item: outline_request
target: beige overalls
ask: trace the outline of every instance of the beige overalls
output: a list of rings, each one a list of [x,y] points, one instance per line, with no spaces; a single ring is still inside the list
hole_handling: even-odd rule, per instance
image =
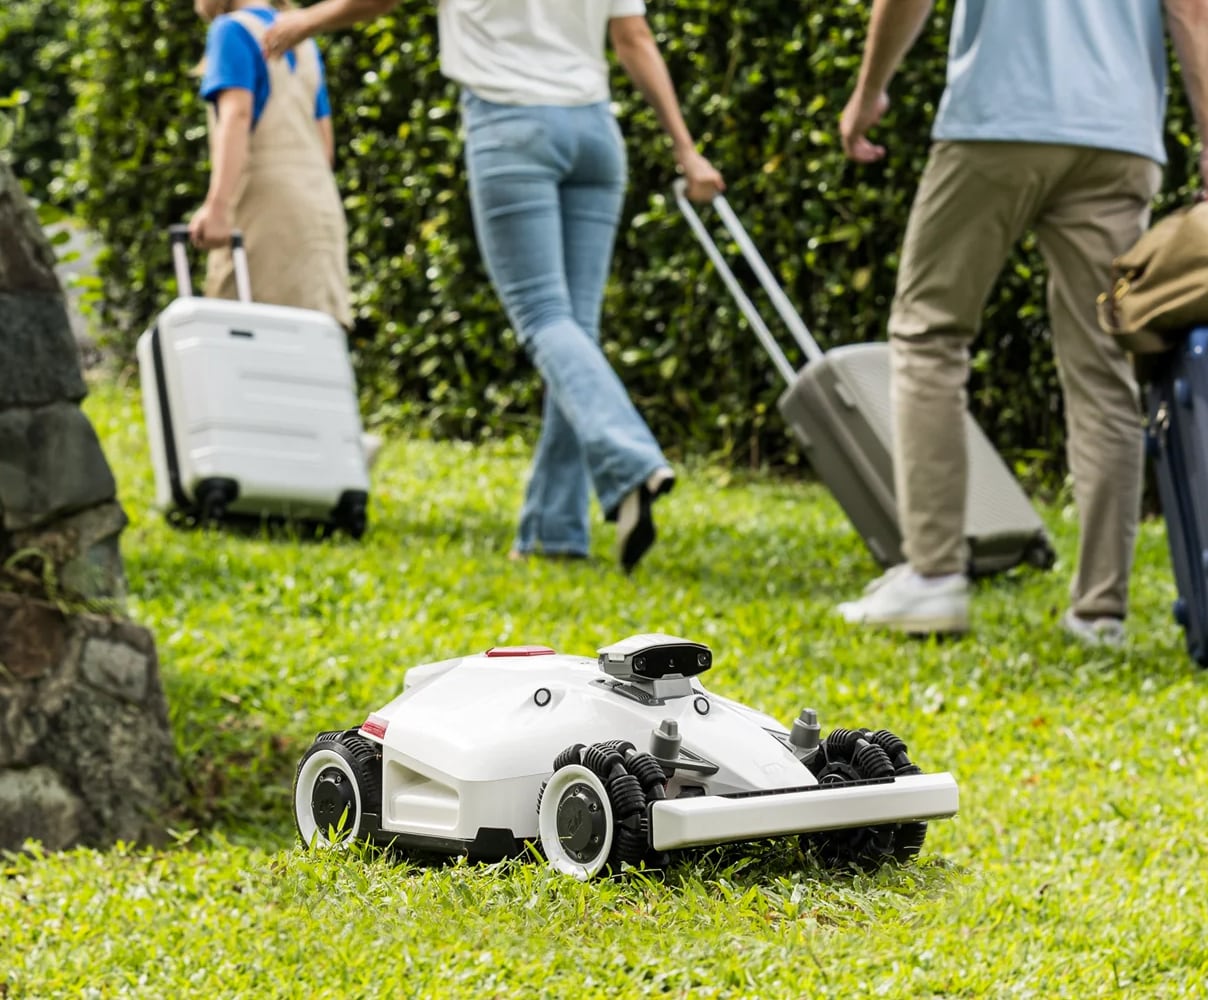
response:
[[[248,158],[233,199],[233,224],[243,232],[247,250],[253,298],[259,302],[318,310],[328,313],[347,328],[352,322],[348,290],[346,223],[342,203],[315,119],[315,105],[321,77],[316,46],[308,41],[295,49],[295,67],[292,71],[286,58],[267,60],[271,93],[249,139]],[[226,248],[209,252],[205,288],[206,296],[233,299],[237,297],[230,251]],[[261,43],[268,26],[246,10],[230,14]],[[211,137],[215,133],[216,113],[212,103],[207,106]]]

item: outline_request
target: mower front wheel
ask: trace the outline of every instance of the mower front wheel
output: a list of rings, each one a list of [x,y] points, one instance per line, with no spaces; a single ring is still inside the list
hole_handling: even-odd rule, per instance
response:
[[[590,880],[604,868],[612,849],[615,832],[614,818],[607,788],[592,770],[580,764],[566,764],[555,771],[541,791],[538,806],[538,825],[541,848],[549,863],[558,871],[583,881]]]
[[[907,744],[889,730],[836,729],[822,741],[819,751],[809,766],[821,785],[835,785],[923,773],[907,756]],[[927,824],[921,821],[822,831],[801,836],[802,850],[828,867],[849,867],[864,870],[872,870],[888,862],[905,863],[919,854],[925,840]]]

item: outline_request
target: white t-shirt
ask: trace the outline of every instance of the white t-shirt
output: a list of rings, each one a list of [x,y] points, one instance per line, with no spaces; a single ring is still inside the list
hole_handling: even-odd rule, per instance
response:
[[[609,99],[608,68],[605,53],[608,21],[612,18],[645,14],[645,0],[439,0],[441,72],[482,98],[496,103],[520,105],[584,105]]]

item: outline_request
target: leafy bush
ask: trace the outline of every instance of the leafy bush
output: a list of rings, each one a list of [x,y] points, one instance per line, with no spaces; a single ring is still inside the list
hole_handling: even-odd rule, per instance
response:
[[[63,126],[73,104],[69,58],[75,41],[75,25],[68,0],[6,0],[0,12],[0,101],[19,111],[19,127],[13,130],[12,141],[5,154],[16,173],[27,184],[39,201],[62,194],[60,178],[64,163],[74,150],[74,134]]]
[[[903,227],[926,150],[928,125],[942,88],[949,2],[941,0],[919,44],[894,85],[894,108],[881,134],[890,150],[883,165],[861,169],[844,161],[834,128],[857,68],[869,5],[853,0],[824,5],[758,0],[741,5],[685,0],[651,9],[650,18],[682,96],[689,125],[730,181],[730,199],[824,345],[883,337]],[[434,5],[404,5],[375,24],[325,41],[339,148],[339,177],[348,210],[358,321],[355,341],[367,405],[384,417],[422,419],[436,435],[472,437],[508,432],[537,419],[540,387],[486,281],[473,238],[462,169],[456,91],[437,71]],[[618,71],[614,94],[628,139],[632,181],[605,314],[606,351],[669,450],[725,454],[738,463],[796,462],[796,453],[774,408],[780,384],[669,198],[673,162],[653,115]],[[202,51],[203,27],[180,0],[89,0],[79,8],[83,31],[73,68],[80,89],[75,119],[80,151],[71,176],[82,213],[111,248],[103,269],[109,339],[127,353],[140,329],[172,295],[164,226],[200,203],[206,182],[203,108],[188,73]],[[1061,468],[1060,398],[1045,326],[1042,269],[1034,249],[1026,243],[1007,268],[989,309],[976,360],[971,405],[1000,447],[1017,460],[1051,474]],[[1191,166],[1188,110],[1179,95],[1170,115],[1171,197],[1182,197]]]

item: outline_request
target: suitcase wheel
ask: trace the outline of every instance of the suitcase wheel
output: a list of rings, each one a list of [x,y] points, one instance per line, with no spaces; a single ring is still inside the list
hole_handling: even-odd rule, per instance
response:
[[[1175,622],[1181,627],[1186,628],[1188,624],[1188,615],[1186,601],[1182,598],[1177,598],[1173,604],[1172,609]]]
[[[1056,552],[1046,538],[1037,538],[1028,547],[1024,555],[1026,563],[1040,570],[1049,570],[1056,564]]]
[[[352,538],[359,539],[363,536],[367,528],[367,515],[363,508],[358,511],[350,513],[345,515],[342,526]]]
[[[196,492],[198,517],[202,524],[216,524],[225,518],[228,506],[238,495],[238,487],[234,481],[226,479],[207,479],[200,483]]]
[[[340,499],[332,515],[332,520],[337,527],[345,531],[354,539],[360,539],[364,534],[367,528],[367,496],[364,492],[356,491],[350,491],[341,495]]]

